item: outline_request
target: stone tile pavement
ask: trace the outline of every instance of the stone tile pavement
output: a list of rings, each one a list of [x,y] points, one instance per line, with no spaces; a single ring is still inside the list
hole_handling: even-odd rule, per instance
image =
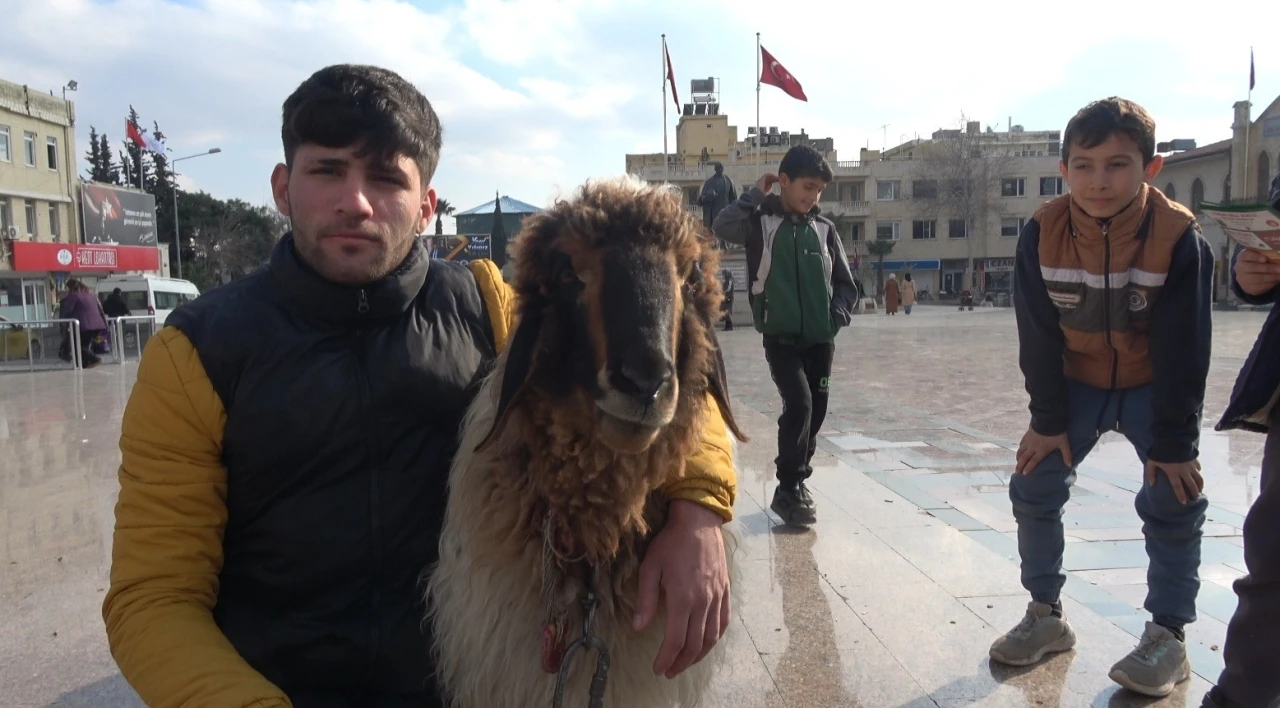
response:
[[[718,680],[711,706],[825,706],[1195,706],[1221,667],[1221,642],[1235,602],[1229,583],[1242,572],[1239,527],[1257,488],[1262,436],[1209,431],[1264,316],[1260,313],[1215,313],[1214,354],[1202,450],[1210,507],[1197,623],[1187,629],[1196,676],[1166,700],[1152,702],[1123,692],[1105,676],[1111,664],[1132,648],[1142,628],[1146,560],[1132,499],[1142,471],[1124,438],[1109,434],[1082,466],[1066,517],[1068,582],[1063,602],[1080,638],[1077,649],[1027,669],[1007,669],[987,662],[989,642],[1018,621],[1027,601],[1018,580],[1015,528],[1005,493],[1017,440],[1027,426],[1026,398],[1016,360],[1016,334],[1011,311],[980,308],[972,312],[925,306],[910,316],[861,315],[838,339],[831,410],[814,464],[820,523],[808,533],[787,530],[766,509],[773,490],[772,469],[779,404],[754,331],[742,328],[722,335],[736,414],[753,441],[742,446],[738,517],[743,540],[735,626],[727,640],[730,659]],[[133,366],[103,366],[85,373],[0,374],[0,695],[5,706],[137,706],[137,698],[119,676],[106,649],[99,610],[109,561],[119,421],[132,382]]]

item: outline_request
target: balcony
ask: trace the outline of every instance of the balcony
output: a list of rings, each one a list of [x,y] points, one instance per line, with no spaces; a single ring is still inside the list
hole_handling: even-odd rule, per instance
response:
[[[859,161],[837,161],[833,166],[833,171],[836,176],[854,176],[869,175],[871,171],[870,164]]]
[[[823,213],[831,212],[840,217],[862,217],[869,216],[871,212],[870,201],[822,201],[819,206]]]
[[[637,173],[640,178],[647,181],[660,181],[667,180],[671,181],[704,180],[714,174],[714,170],[710,165],[703,167],[672,166],[666,170],[662,165],[649,164],[640,167]]]

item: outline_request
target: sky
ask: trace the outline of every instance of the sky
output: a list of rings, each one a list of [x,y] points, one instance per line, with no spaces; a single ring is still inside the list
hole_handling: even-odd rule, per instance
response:
[[[410,79],[431,101],[444,124],[444,148],[432,186],[462,212],[502,194],[543,207],[588,179],[623,173],[626,153],[663,151],[663,32],[666,37],[682,101],[687,101],[690,79],[716,77],[720,85],[721,109],[744,137],[756,114],[756,32],[762,45],[801,82],[809,100],[803,103],[766,84],[760,94],[761,124],[834,139],[839,159],[856,160],[861,147],[879,148],[957,125],[962,114],[998,129],[1061,130],[1074,112],[1092,100],[1117,94],[1138,101],[1154,113],[1159,141],[1190,137],[1202,145],[1229,137],[1234,102],[1248,97],[1251,45],[1256,67],[1255,116],[1280,95],[1280,25],[1267,0],[1176,7],[1120,0],[1075,0],[1071,3],[785,2],[754,0],[123,0],[0,0],[7,40],[0,47],[0,78],[57,94],[74,79],[79,173],[83,176],[90,125],[107,134],[119,151],[130,104],[139,112],[144,129],[158,121],[173,158],[221,148],[221,153],[180,163],[179,186],[258,204],[270,203],[269,174],[283,156],[280,144],[280,104],[307,76],[326,65],[349,62],[382,65]],[[666,129],[673,152],[678,115],[668,93]]]

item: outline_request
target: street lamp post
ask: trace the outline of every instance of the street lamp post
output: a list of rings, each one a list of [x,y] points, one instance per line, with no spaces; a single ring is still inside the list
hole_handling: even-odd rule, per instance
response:
[[[177,273],[179,279],[182,278],[181,242],[180,237],[178,215],[178,195],[176,181],[177,172],[173,170],[174,182],[172,189],[173,199],[176,255]],[[183,160],[191,159],[203,156],[220,153],[222,149],[215,147],[205,152],[174,159],[170,163],[171,166]]]

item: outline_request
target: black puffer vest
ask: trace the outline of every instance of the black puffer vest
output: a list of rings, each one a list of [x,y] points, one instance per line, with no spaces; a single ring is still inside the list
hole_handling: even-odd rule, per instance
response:
[[[429,640],[423,629],[420,575],[437,557],[448,470],[478,370],[494,357],[493,332],[475,278],[464,265],[430,259],[420,243],[395,273],[365,288],[339,286],[324,280],[299,259],[290,234],[279,241],[268,263],[253,275],[207,293],[171,315],[166,323],[183,331],[192,342],[227,412],[222,457],[228,472],[225,559],[214,619],[248,663],[285,691],[296,706],[438,706],[430,677]]]

